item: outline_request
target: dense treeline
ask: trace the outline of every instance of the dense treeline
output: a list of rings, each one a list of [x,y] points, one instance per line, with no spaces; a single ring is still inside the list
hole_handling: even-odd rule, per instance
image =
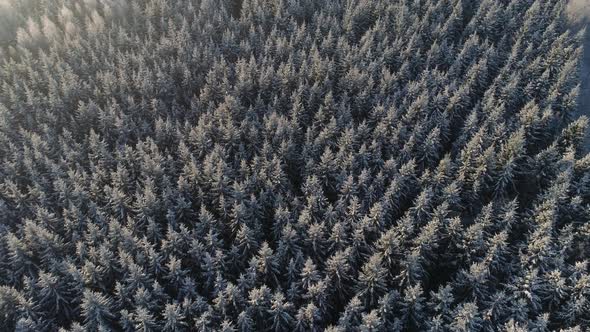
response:
[[[564,0],[232,0],[77,0],[5,2],[6,28],[2,34],[0,82],[0,330],[37,331],[320,331],[513,331],[582,330],[590,326],[590,155],[583,155],[587,118],[575,118],[582,33],[568,28]]]

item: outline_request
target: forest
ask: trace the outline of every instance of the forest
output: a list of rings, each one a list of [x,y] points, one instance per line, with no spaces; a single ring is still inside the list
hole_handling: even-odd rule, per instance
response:
[[[588,122],[579,105],[585,28],[570,22],[567,0],[0,0],[0,331],[61,332],[104,331],[331,331],[507,331],[587,331],[590,327],[590,158],[586,142]]]

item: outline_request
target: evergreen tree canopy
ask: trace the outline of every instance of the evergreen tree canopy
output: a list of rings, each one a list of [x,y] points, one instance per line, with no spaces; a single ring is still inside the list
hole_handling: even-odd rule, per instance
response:
[[[590,156],[584,143],[589,119],[577,115],[584,30],[569,25],[566,0],[116,0],[0,0],[0,331],[584,331],[590,327]]]

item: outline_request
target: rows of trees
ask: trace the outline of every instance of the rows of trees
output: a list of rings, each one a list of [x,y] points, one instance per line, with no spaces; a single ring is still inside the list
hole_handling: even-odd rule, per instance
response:
[[[568,27],[565,0],[225,0],[82,0],[8,1],[3,4],[10,27],[2,35],[0,78],[0,329],[24,331],[408,331],[580,331],[590,326],[590,158],[582,147],[588,120],[574,117],[579,83],[578,72],[583,34]]]

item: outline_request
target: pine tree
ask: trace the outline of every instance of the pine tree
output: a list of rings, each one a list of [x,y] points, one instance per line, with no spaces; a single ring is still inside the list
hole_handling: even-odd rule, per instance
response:
[[[109,298],[100,293],[85,289],[81,305],[82,313],[84,320],[84,328],[89,330],[96,331],[102,329],[109,329],[115,316],[111,308],[112,304]]]
[[[386,278],[387,270],[382,265],[382,260],[379,254],[373,254],[363,266],[358,278],[357,285],[357,293],[359,297],[363,299],[363,302],[366,307],[370,307],[377,303],[378,298],[385,293],[387,286]]]
[[[271,319],[271,330],[275,331],[279,331],[288,330],[292,328],[294,323],[293,310],[293,304],[285,300],[285,297],[282,293],[278,292],[273,295],[271,302],[271,307],[269,312]]]

